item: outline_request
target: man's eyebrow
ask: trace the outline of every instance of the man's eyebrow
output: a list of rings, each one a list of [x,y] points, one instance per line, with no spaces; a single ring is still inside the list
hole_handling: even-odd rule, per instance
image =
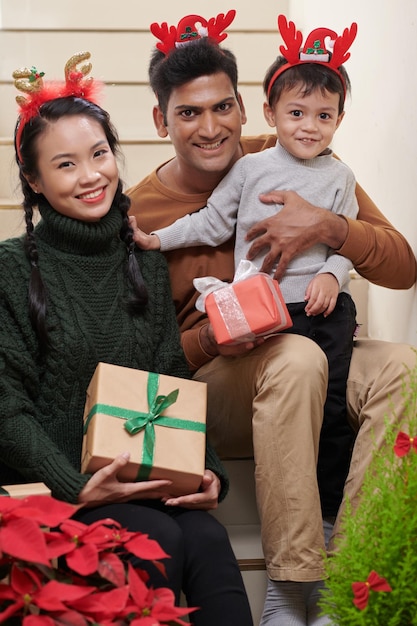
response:
[[[200,111],[204,109],[206,107],[198,105],[194,105],[180,104],[182,105],[178,105],[173,109],[176,110],[185,110]],[[210,107],[211,108],[215,108],[221,105],[231,101],[235,100],[235,95],[231,95],[217,102],[213,103]]]

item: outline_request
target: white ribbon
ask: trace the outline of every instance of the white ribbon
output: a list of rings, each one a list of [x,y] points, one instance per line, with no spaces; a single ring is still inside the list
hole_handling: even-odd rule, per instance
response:
[[[211,276],[196,278],[193,280],[193,284],[196,290],[201,293],[196,302],[196,307],[200,312],[205,312],[205,298],[211,293],[225,287],[230,287],[231,283],[226,282]],[[234,276],[233,283],[235,283],[255,275],[259,275],[260,273],[256,266],[250,260],[242,259],[239,263]]]

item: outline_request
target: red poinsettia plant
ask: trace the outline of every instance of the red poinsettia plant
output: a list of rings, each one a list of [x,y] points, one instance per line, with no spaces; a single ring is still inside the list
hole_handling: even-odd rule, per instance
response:
[[[153,588],[148,585],[149,577],[145,571],[133,566],[128,557],[136,557],[142,561],[148,561],[164,573],[164,567],[160,560],[168,557],[156,541],[141,533],[129,532],[113,519],[107,519],[88,525],[71,518],[79,507],[40,494],[20,499],[0,496],[0,623],[19,624],[26,626],[111,626],[156,626],[164,624],[188,625],[180,618],[194,609],[176,607],[173,592],[167,588]]]

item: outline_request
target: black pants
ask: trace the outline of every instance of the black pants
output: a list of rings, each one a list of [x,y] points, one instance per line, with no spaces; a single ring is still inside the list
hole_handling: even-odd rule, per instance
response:
[[[356,309],[352,299],[347,293],[340,293],[333,312],[326,318],[322,315],[307,317],[305,313],[305,303],[287,304],[294,326],[286,332],[299,334],[310,338],[320,346],[327,356],[329,368],[329,376],[327,396],[324,408],[324,416],[320,439],[317,475],[323,516],[336,516],[342,499],[344,485],[349,469],[354,438],[354,433],[347,420],[346,399],[346,388],[356,326]]]
[[[190,622],[196,626],[253,626],[250,608],[239,568],[225,529],[215,518],[205,511],[189,510],[177,507],[166,507],[158,501],[148,500],[121,504],[111,504],[93,509],[80,509],[74,518],[86,524],[109,517],[117,521],[125,528],[134,532],[139,531],[145,533],[158,542],[163,549],[171,558],[162,560],[166,569],[167,578],[152,565],[145,562],[135,563],[150,574],[150,584],[154,587],[170,587],[175,594],[178,603],[182,589],[189,606],[201,608],[189,615]]]

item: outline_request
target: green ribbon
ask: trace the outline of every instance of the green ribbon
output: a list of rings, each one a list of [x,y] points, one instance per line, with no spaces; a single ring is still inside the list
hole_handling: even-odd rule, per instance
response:
[[[159,384],[159,374],[150,372],[148,376],[147,390],[148,412],[134,411],[115,406],[97,403],[92,407],[87,416],[84,426],[84,435],[87,431],[88,425],[95,414],[100,413],[126,420],[124,426],[129,434],[134,435],[144,430],[144,436],[141,463],[136,480],[140,481],[148,479],[153,466],[155,442],[155,424],[172,428],[191,430],[197,432],[205,432],[205,424],[200,422],[186,420],[173,417],[166,417],[162,416],[163,411],[176,402],[179,392],[178,388],[167,395],[157,395]]]

